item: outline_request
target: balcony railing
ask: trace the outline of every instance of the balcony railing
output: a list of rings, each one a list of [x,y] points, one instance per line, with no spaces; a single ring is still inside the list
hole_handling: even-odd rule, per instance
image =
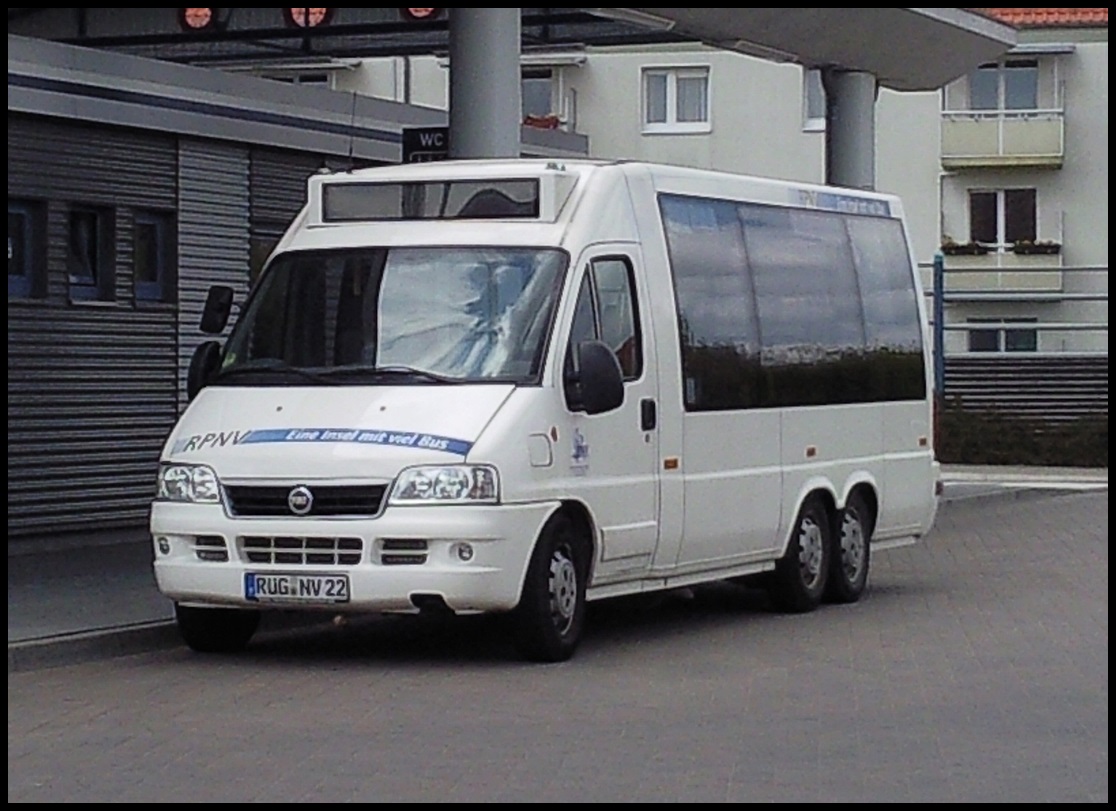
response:
[[[1060,167],[1064,159],[1064,111],[1054,109],[1038,110],[985,111],[981,110],[943,111],[941,122],[941,165],[947,169],[1020,166]]]
[[[930,272],[933,282],[925,291],[930,303],[934,366],[934,388],[939,404],[949,403],[964,410],[987,411],[1053,423],[1108,416],[1108,266],[1066,266],[1049,271],[1070,276],[1072,291],[1051,295],[1045,300],[1060,307],[1035,312],[1040,319],[1012,318],[1004,302],[1032,302],[1033,296],[1012,298],[1012,294],[951,292],[947,277],[969,275],[967,269],[948,270],[939,254],[932,263],[919,263],[920,270]],[[947,340],[947,335],[991,330],[1035,334],[1035,351],[974,352]],[[951,314],[951,303],[966,309],[964,313]],[[993,306],[979,309],[973,306],[984,300]],[[1047,320],[1045,314],[1061,320]]]
[[[946,293],[980,292],[984,294],[1009,293],[1024,297],[1028,294],[1043,294],[1060,293],[1063,289],[1062,254],[1018,253],[1012,250],[1010,245],[1002,246],[985,246],[988,252],[981,254],[944,256],[945,270],[962,272],[949,274]],[[931,280],[925,273],[922,281],[929,288]]]
[[[934,334],[935,354],[940,358],[949,352],[966,350],[946,347],[945,335],[993,328],[1007,330],[1029,330],[1039,333],[1038,352],[1107,353],[1108,313],[1108,266],[1049,266],[1032,271],[1036,275],[1044,273],[1072,277],[1071,289],[1058,292],[1008,291],[977,287],[968,283],[957,284],[960,277],[984,275],[981,270],[972,268],[949,268],[940,254],[932,263],[918,263],[926,295],[930,302],[930,323]],[[1002,307],[1022,304],[1064,305],[1058,312],[1074,320],[1051,321],[1005,320],[993,323],[984,318],[970,321],[965,317],[994,316],[1004,311]],[[951,313],[951,304],[964,308],[963,312]],[[979,309],[981,303],[991,306]]]

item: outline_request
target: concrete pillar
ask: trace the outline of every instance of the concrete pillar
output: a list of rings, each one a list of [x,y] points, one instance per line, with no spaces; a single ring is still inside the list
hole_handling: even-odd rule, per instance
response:
[[[520,151],[521,101],[520,52],[521,8],[450,8],[449,15],[450,92],[449,97],[449,149],[451,158],[479,158],[518,157]]]
[[[877,93],[877,84],[874,76],[869,73],[828,68],[821,71],[826,97],[825,170],[827,183],[835,185],[866,190],[875,189],[875,104]]]

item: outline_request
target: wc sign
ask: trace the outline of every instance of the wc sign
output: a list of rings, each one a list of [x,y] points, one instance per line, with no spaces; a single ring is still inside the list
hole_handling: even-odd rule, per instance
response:
[[[414,163],[444,160],[449,158],[449,128],[444,126],[435,126],[431,127],[420,127],[404,128],[402,132],[402,163]]]

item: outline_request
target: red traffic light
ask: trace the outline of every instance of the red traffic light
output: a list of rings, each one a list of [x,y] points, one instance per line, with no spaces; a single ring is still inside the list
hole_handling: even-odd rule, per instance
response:
[[[428,21],[437,19],[441,16],[444,9],[440,8],[400,8],[401,14],[405,20],[414,21]]]

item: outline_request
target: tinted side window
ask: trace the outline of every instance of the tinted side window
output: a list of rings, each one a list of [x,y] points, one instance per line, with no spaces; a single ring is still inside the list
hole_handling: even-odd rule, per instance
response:
[[[740,206],[749,259],[754,279],[762,343],[762,364],[771,381],[770,397],[763,405],[786,406],[865,401],[873,398],[865,356],[864,319],[852,254],[842,217],[832,213],[746,204]]]
[[[901,222],[892,219],[668,195],[662,195],[660,203],[672,269],[679,320],[685,405],[689,411],[850,403],[925,397],[923,345],[915,282]]]
[[[864,309],[867,346],[871,354],[877,398],[885,400],[920,399],[925,396],[925,381],[922,332],[915,284],[904,235],[899,221],[879,218],[849,217],[847,221]]]
[[[763,400],[759,332],[755,309],[755,299],[736,203],[665,195],[659,201],[665,228],[677,302],[681,344],[685,407],[692,411],[735,409],[757,406]]]

